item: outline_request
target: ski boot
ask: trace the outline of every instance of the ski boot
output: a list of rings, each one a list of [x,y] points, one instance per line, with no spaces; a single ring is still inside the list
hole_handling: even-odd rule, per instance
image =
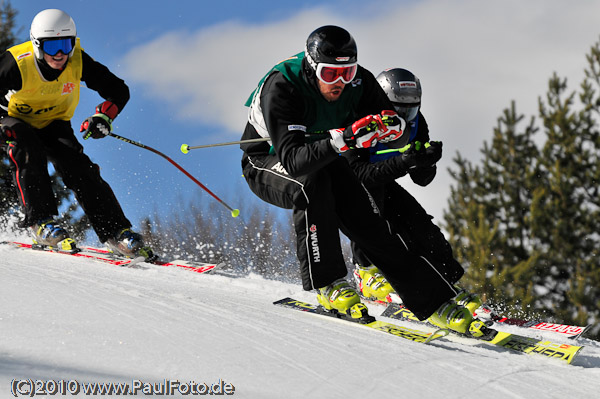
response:
[[[469,310],[471,314],[475,314],[477,310],[482,306],[482,301],[480,297],[463,289],[459,289],[459,293],[457,295],[453,300],[458,304],[463,306]]]
[[[474,317],[484,321],[488,326],[492,325],[493,323],[494,312],[491,308],[484,304],[480,297],[463,289],[459,289],[458,295],[453,299],[456,303],[465,307],[472,313]]]
[[[30,227],[32,234],[32,240],[34,244],[34,247],[41,248],[47,247],[61,251],[68,252],[77,252],[79,251],[74,240],[70,238],[68,232],[50,217],[49,219],[45,219]]]
[[[491,339],[497,334],[495,330],[488,328],[485,322],[474,317],[470,310],[463,306],[456,303],[453,299],[446,302],[432,315],[426,320],[430,323],[441,328],[449,329],[459,334],[475,338],[487,340]]]
[[[473,321],[473,315],[467,308],[454,302],[453,300],[449,300],[440,306],[427,320],[430,323],[441,328],[449,329],[460,334],[468,334],[470,326]]]
[[[393,301],[392,296],[397,296],[393,288],[376,266],[372,265],[367,267],[362,267],[357,264],[353,273],[354,279],[360,293],[364,298],[376,301],[378,302],[389,303]]]
[[[338,279],[329,285],[318,289],[317,298],[318,303],[327,311],[340,313],[343,317],[361,323],[367,323],[375,320],[368,313],[368,308],[360,300],[359,296],[355,289],[344,279]]]
[[[129,228],[125,228],[119,232],[116,236],[107,240],[106,244],[109,250],[117,254],[128,258],[143,257],[147,261],[151,261],[157,258],[153,253],[152,249],[144,244],[143,237],[139,234],[134,232]]]

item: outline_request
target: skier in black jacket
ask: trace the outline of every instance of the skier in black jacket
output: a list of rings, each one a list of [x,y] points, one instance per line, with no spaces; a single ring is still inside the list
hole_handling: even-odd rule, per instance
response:
[[[458,261],[454,258],[452,248],[438,227],[432,222],[432,218],[409,192],[395,181],[408,174],[413,182],[421,186],[427,186],[435,177],[437,168],[436,163],[442,155],[442,142],[430,141],[428,125],[421,111],[422,88],[419,79],[410,71],[400,68],[393,68],[381,72],[376,79],[392,103],[399,116],[406,120],[409,148],[399,148],[396,141],[385,143],[379,143],[371,148],[348,151],[343,154],[358,177],[370,193],[382,215],[401,236],[411,250],[435,261],[436,268],[446,279],[454,284],[463,276],[464,270]],[[352,242],[353,260],[355,267],[353,274],[361,294],[365,297],[385,302],[394,301],[394,292],[392,287],[356,243]],[[424,151],[426,146],[434,149],[437,155],[431,158],[431,164],[407,169],[405,164],[399,156],[406,151]],[[481,305],[481,300],[475,295],[462,290],[455,299],[474,313]]]
[[[72,190],[101,241],[120,255],[152,257],[152,251],[145,246],[141,236],[131,230],[131,224],[124,214],[110,186],[101,178],[98,167],[83,152],[83,148],[76,138],[70,123],[79,100],[80,82],[85,82],[87,87],[97,92],[106,100],[96,107],[96,113],[81,124],[84,139],[105,137],[111,130],[111,123],[129,100],[129,89],[124,82],[84,52],[76,35],[75,23],[67,13],[56,9],[48,9],[40,12],[33,19],[30,32],[31,40],[10,48],[0,56],[0,126],[1,140],[10,160],[19,199],[25,216],[21,227],[29,227],[36,244],[71,251],[77,250],[74,240],[70,238],[68,232],[54,220],[58,211],[46,163],[50,160],[66,186]]]
[[[393,110],[393,106],[371,73],[357,64],[357,49],[354,39],[346,30],[335,26],[324,26],[311,33],[307,40],[305,50],[277,64],[260,82],[246,104],[250,107],[248,119],[242,139],[270,138],[268,142],[242,144],[242,168],[249,187],[260,199],[283,208],[292,209],[303,285],[304,290],[317,290],[317,300],[325,309],[334,310],[353,318],[362,319],[369,316],[356,291],[345,279],[348,271],[342,254],[339,231],[358,244],[371,261],[377,265],[407,306],[421,319],[428,319],[437,324],[465,333],[477,325],[468,310],[452,300],[457,294],[456,288],[435,269],[431,260],[410,251],[399,235],[392,232],[389,225],[378,213],[377,208],[345,159],[340,154],[352,148],[368,148],[378,142],[399,141],[399,145],[406,144],[405,123]],[[417,154],[401,155],[408,167],[430,162],[431,153],[426,150]]]

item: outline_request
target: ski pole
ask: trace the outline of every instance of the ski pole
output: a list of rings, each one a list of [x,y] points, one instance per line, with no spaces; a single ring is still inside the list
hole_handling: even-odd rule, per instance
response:
[[[231,212],[232,217],[236,218],[239,214],[239,209],[233,209],[218,197],[205,186],[184,169],[178,164],[169,157],[157,150],[151,147],[145,145],[141,143],[131,140],[119,135],[112,133],[108,133],[108,135],[115,138],[125,142],[139,147],[150,151],[164,158],[177,168],[204,190],[225,207]]]
[[[189,150],[196,149],[213,147],[240,144],[260,142],[269,141],[271,137],[267,138],[261,138],[251,139],[236,141],[221,143],[212,144],[195,146],[190,146],[186,144],[182,144],[180,148],[182,153],[187,154]]]
[[[405,146],[401,148],[395,149],[388,149],[377,151],[374,153],[377,155],[395,152],[400,152],[402,153],[406,151],[410,148],[412,144],[411,145],[410,143]],[[420,148],[422,143],[417,141],[414,144],[417,151],[420,151]],[[428,148],[431,146],[430,142],[423,143],[424,147],[424,148]]]
[[[376,155],[384,154],[388,153],[397,152],[402,152],[401,149],[386,149],[384,150],[380,150],[375,152]]]

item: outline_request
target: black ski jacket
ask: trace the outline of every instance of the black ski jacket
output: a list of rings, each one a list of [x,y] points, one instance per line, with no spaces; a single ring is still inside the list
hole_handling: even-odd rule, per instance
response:
[[[260,143],[242,144],[240,148],[248,155],[261,155],[276,154],[289,175],[296,176],[308,174],[328,164],[339,156],[330,142],[328,130],[338,128],[344,128],[366,115],[379,114],[383,110],[393,110],[393,106],[371,72],[359,66],[356,80],[346,85],[339,101],[323,104],[323,97],[307,75],[310,67],[302,60],[303,65],[298,74],[291,81],[282,72],[274,71],[267,76],[260,92],[260,106],[271,144],[264,142]],[[243,140],[262,137],[249,121],[242,136]],[[328,118],[336,121],[323,124],[318,118],[319,111],[318,107],[332,107],[332,111],[327,114]],[[343,96],[349,97],[356,94],[357,101],[345,102]],[[318,131],[311,131],[309,126],[319,126]]]

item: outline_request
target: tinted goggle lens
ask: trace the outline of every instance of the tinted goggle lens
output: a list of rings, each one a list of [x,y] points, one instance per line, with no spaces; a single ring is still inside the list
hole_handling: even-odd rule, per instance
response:
[[[319,63],[317,69],[317,77],[323,82],[327,84],[332,84],[340,80],[346,84],[350,83],[354,78],[356,74],[357,70],[357,63],[344,65],[329,64]]]
[[[74,38],[62,38],[60,39],[56,39],[46,40],[42,41],[41,46],[43,52],[51,56],[56,55],[61,50],[63,54],[67,55],[73,50],[74,44]]]
[[[407,122],[411,121],[416,118],[419,110],[419,105],[409,104],[393,103],[395,109],[398,115]]]

